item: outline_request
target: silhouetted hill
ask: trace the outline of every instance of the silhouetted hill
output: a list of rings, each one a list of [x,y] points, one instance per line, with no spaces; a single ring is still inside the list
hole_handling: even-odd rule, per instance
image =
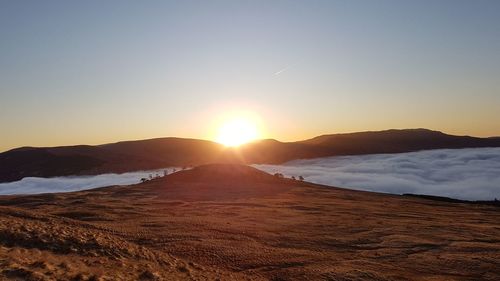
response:
[[[152,161],[157,161],[165,164],[182,166],[185,165],[195,165],[209,163],[219,156],[224,149],[223,145],[213,142],[204,140],[180,138],[159,138],[155,139],[134,141],[126,141],[102,145],[98,146],[103,149],[117,154],[138,157]]]
[[[334,149],[337,154],[346,154],[350,155],[355,154],[390,153],[408,152],[412,151],[432,149],[450,148],[487,147],[494,147],[500,145],[500,139],[490,138],[479,138],[467,136],[457,136],[445,134],[441,132],[424,129],[408,129],[404,130],[389,130],[373,132],[365,132],[346,134],[325,135],[301,142],[309,144],[328,149],[326,150]]]
[[[75,154],[71,155],[56,155],[43,148],[24,148],[5,152],[0,155],[0,182],[11,181],[15,181],[27,176],[50,177],[64,175],[78,174],[82,171],[87,171],[104,163],[97,158],[89,157],[82,155]]]
[[[240,155],[249,163],[280,163],[296,159],[302,159],[342,155],[355,155],[385,153],[398,153],[422,150],[450,148],[448,149],[462,148],[485,147],[496,147],[500,146],[500,138],[481,138],[466,136],[457,136],[445,134],[441,132],[424,129],[414,129],[396,130],[392,130],[339,134],[323,135],[307,140],[295,142],[283,143],[273,140],[266,140],[260,141],[244,146],[240,150]]]
[[[204,164],[212,162],[223,149],[222,145],[208,141],[200,140],[173,138],[164,138],[146,140],[130,141],[94,146],[69,146],[46,148],[24,147],[0,153],[0,182],[13,181],[29,176],[46,177],[73,175],[87,175],[113,172],[117,173],[140,170],[154,169],[171,166],[183,166]]]
[[[192,169],[176,172],[169,175],[161,179],[170,182],[182,183],[183,182],[223,183],[241,183],[245,182],[254,183],[272,183],[283,182],[284,179],[278,178],[267,173],[246,165],[230,164],[208,164],[195,167]]]
[[[45,177],[107,173],[154,169],[172,166],[192,166],[213,163],[281,163],[292,160],[341,155],[358,155],[363,154],[408,152],[420,150],[450,148],[500,147],[500,137],[482,138],[449,135],[441,132],[422,129],[408,129],[406,130],[389,130],[383,131],[325,135],[298,142],[281,142],[274,140],[261,140],[244,145],[236,149],[226,148],[218,143],[203,140],[176,138],[163,138],[120,142],[95,146],[82,145],[45,148],[24,147],[0,153],[0,182],[13,181],[30,176]]]

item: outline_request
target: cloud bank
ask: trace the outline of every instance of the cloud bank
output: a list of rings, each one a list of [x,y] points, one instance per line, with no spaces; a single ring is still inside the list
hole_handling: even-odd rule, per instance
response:
[[[141,178],[147,178],[151,173],[154,177],[157,173],[163,175],[164,168],[163,170],[130,172],[121,174],[105,174],[90,176],[74,176],[49,178],[27,177],[19,181],[7,183],[0,183],[0,195],[23,194],[54,193],[76,191],[114,185],[127,185],[139,183]]]
[[[252,165],[257,168],[270,173],[279,172],[287,176],[304,176],[307,181],[322,184],[361,190],[398,194],[408,193],[434,195],[469,200],[492,200],[496,198],[500,199],[500,148],[475,148],[473,149],[447,149],[395,154],[382,154],[355,156],[342,156],[291,161],[281,165]]]
[[[252,165],[257,168],[270,173],[280,172],[287,176],[304,176],[307,181],[328,185],[362,190],[397,194],[410,193],[443,196],[460,199],[471,200],[491,200],[495,198],[500,199],[500,148],[478,148],[474,149],[456,149],[432,150],[408,153],[353,156],[342,156],[291,161],[281,165]],[[142,171],[119,174],[106,174],[91,176],[79,176],[44,178],[28,177],[16,182],[0,183],[0,195],[17,194],[32,194],[52,192],[66,192],[83,190],[113,185],[127,185],[139,183],[141,178],[163,173],[163,169],[155,171]]]

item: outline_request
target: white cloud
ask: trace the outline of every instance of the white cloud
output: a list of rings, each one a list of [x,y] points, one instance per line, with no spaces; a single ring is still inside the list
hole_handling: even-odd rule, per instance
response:
[[[127,185],[139,183],[141,178],[147,178],[151,173],[154,177],[157,173],[163,175],[164,168],[163,170],[147,171],[141,171],[118,174],[105,174],[90,176],[74,176],[49,178],[27,177],[19,181],[7,183],[0,183],[0,195],[17,194],[24,194],[51,193],[76,191],[114,185]]]
[[[307,181],[323,184],[354,189],[399,194],[408,193],[434,195],[470,200],[491,200],[495,198],[500,198],[500,148],[476,148],[474,149],[447,149],[395,154],[382,154],[355,156],[342,156],[291,161],[281,165],[252,165],[257,168],[270,173],[280,172],[287,176],[304,176]]]
[[[343,156],[290,161],[282,165],[252,165],[257,168],[270,173],[280,172],[287,176],[304,176],[307,181],[334,186],[356,189],[397,194],[408,193],[434,195],[471,200],[491,200],[495,198],[500,198],[500,148],[478,148],[476,149],[460,149],[432,150],[408,153],[353,156]],[[91,176],[78,176],[47,178],[28,177],[16,182],[0,183],[0,195],[13,194],[31,194],[53,192],[65,192],[82,190],[113,185],[126,185],[138,183],[142,177],[146,177],[150,174],[162,173],[163,169],[156,171],[142,171],[119,174],[106,174]]]

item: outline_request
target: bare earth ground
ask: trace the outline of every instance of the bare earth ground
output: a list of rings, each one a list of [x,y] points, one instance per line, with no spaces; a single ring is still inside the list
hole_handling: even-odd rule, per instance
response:
[[[209,165],[177,173],[164,178],[129,187],[111,187],[72,193],[0,197],[0,280],[217,280],[500,280],[500,208],[492,206],[450,203],[341,189],[275,178],[249,167],[233,165]]]

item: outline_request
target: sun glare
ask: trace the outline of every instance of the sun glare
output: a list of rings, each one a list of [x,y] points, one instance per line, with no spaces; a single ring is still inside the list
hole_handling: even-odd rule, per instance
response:
[[[243,118],[235,118],[227,121],[223,123],[218,132],[217,141],[218,142],[226,146],[233,147],[241,145],[256,139],[259,137],[259,132],[256,123],[249,119]]]

